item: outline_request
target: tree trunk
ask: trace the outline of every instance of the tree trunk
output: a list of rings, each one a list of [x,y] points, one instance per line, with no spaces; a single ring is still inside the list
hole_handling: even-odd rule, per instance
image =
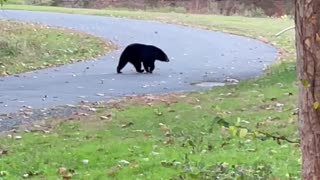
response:
[[[197,13],[199,9],[199,0],[195,0],[195,9]]]
[[[320,101],[320,27],[320,0],[295,0],[295,19],[297,62],[299,85],[299,128],[301,140],[302,162],[302,171],[301,175],[302,179],[311,180],[320,179]]]

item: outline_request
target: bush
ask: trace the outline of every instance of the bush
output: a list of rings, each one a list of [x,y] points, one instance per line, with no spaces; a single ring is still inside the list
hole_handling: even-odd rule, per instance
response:
[[[21,5],[25,4],[25,0],[10,0],[6,2],[9,4],[14,4]]]
[[[188,11],[183,7],[164,7],[160,8],[151,8],[146,10],[157,12],[170,12],[181,13],[185,13]]]
[[[24,0],[25,2],[25,4],[30,5],[42,5],[49,6],[53,5],[54,1],[55,0]]]

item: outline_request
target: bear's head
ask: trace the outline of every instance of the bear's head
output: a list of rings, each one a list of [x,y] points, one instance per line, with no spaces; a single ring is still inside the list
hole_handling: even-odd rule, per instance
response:
[[[157,58],[155,58],[161,61],[168,62],[170,61],[167,55],[166,56],[166,52],[165,54],[160,48],[159,51],[157,54]]]

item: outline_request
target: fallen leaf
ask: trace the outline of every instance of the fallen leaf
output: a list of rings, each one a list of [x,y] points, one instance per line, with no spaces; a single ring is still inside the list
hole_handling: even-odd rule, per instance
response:
[[[2,73],[1,71],[1,76],[8,76],[10,74],[7,72],[3,71]]]
[[[242,128],[241,130],[240,128],[239,137],[241,138],[245,137],[247,135],[248,131],[247,129]]]
[[[9,173],[6,171],[0,171],[0,177],[4,177],[8,175]]]
[[[89,111],[96,112],[98,110],[95,108],[89,108]]]
[[[163,123],[159,123],[160,127],[160,128],[164,133],[168,133],[170,130],[170,128],[164,124]]]
[[[72,178],[72,174],[71,173],[67,173],[69,174],[63,176],[63,180],[70,180]]]
[[[145,133],[144,136],[145,138],[149,138],[153,135]]]
[[[152,151],[151,154],[155,156],[160,155],[160,154],[161,153],[157,152]]]
[[[8,151],[6,150],[0,150],[0,154],[1,156],[5,156],[8,155]]]
[[[127,123],[120,126],[123,128],[126,128],[131,126],[134,125],[132,122]]]
[[[22,138],[22,136],[15,136],[16,141],[17,140],[21,140]]]
[[[79,116],[89,116],[89,114],[85,113],[79,113]]]
[[[131,169],[136,168],[138,168],[140,166],[136,163],[131,163],[130,166]]]
[[[161,164],[163,167],[169,167],[173,166],[173,163],[172,162],[162,161]]]
[[[313,106],[316,111],[319,107],[319,102],[315,102],[313,105]]]
[[[109,114],[105,116],[100,116],[100,119],[103,120],[112,120],[112,116],[113,115]]]
[[[224,82],[235,83],[235,84],[240,82],[238,81],[240,80],[229,78],[228,78],[224,80],[226,81]]]
[[[158,110],[160,109],[155,109],[154,111],[156,115],[161,116],[164,114],[160,111]]]
[[[276,106],[278,110],[282,110],[282,109],[284,105],[285,104],[279,103],[277,103]]]
[[[104,96],[104,94],[102,93],[98,93],[95,95],[100,96]]]
[[[168,139],[164,144],[170,145],[168,144],[174,144],[174,139],[171,137],[168,138]]]
[[[272,101],[276,101],[278,99],[276,98],[271,98],[270,100]]]
[[[80,120],[81,119],[79,115],[75,114],[73,115],[72,115],[67,119],[70,120]]]
[[[121,167],[119,166],[115,166],[111,168],[108,170],[108,171],[107,175],[110,176],[115,176],[117,172],[118,173],[121,169]]]
[[[125,166],[129,166],[130,164],[130,162],[125,160],[121,160],[120,159],[119,164]]]
[[[83,160],[82,161],[83,164],[88,164],[89,162],[89,160],[85,159]]]
[[[68,169],[63,167],[58,169],[58,174],[60,175],[64,175],[68,173]]]

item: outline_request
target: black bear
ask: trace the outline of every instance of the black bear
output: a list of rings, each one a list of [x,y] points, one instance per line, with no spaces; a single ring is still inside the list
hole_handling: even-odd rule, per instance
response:
[[[121,70],[129,61],[135,67],[136,71],[140,73],[144,72],[143,68],[142,70],[141,68],[143,63],[144,68],[146,72],[150,73],[154,70],[155,66],[155,61],[158,60],[166,62],[169,62],[169,59],[165,53],[159,48],[155,46],[137,43],[134,43],[127,46],[122,53],[120,57],[118,66],[117,67],[117,73],[122,73]]]

